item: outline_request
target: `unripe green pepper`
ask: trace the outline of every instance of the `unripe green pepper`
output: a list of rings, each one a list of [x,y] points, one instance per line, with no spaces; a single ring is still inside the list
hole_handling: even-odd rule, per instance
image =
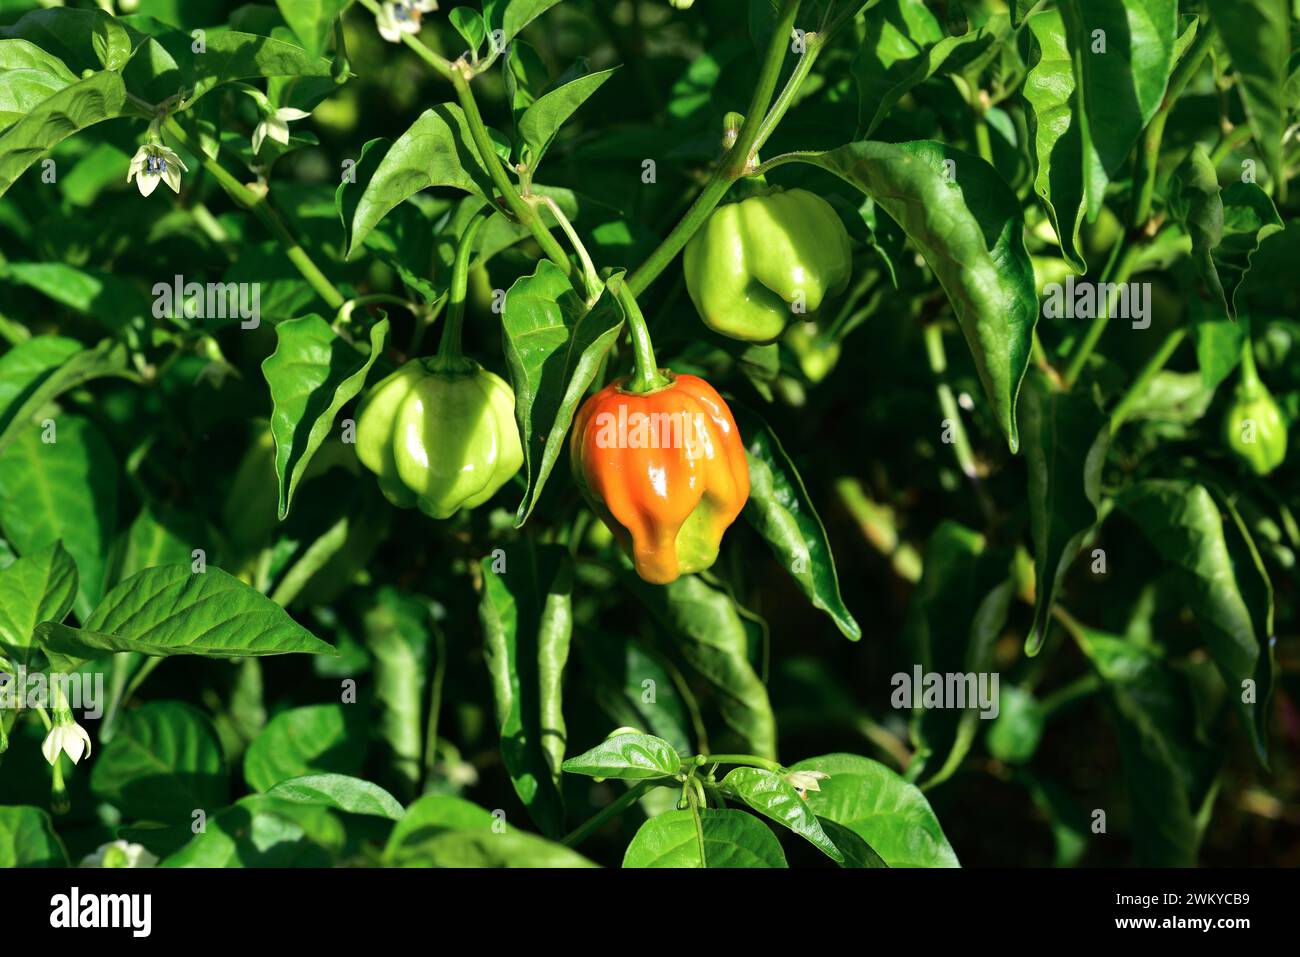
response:
[[[460,356],[412,360],[378,383],[366,397],[358,417],[356,440],[357,456],[378,477],[380,488],[392,504],[407,508],[415,506],[434,519],[447,519],[462,508],[474,508],[487,500],[521,468],[523,457],[514,415],[514,395],[509,384],[471,359]]]
[[[1224,418],[1224,439],[1229,449],[1242,463],[1261,476],[1269,474],[1285,460],[1287,449],[1287,424],[1275,400],[1258,376],[1253,357],[1253,350],[1248,336],[1242,354],[1242,374],[1232,402]]]
[[[829,338],[813,323],[797,323],[788,330],[783,340],[795,355],[802,371],[809,382],[816,384],[823,380],[835,367],[840,357],[841,347],[839,343]]]
[[[852,258],[847,231],[833,207],[821,197],[802,189],[778,190],[717,208],[688,244],[684,253],[684,272],[688,291],[704,323],[722,335],[750,342],[774,341],[792,320],[815,313],[825,298],[845,289],[851,274]]]

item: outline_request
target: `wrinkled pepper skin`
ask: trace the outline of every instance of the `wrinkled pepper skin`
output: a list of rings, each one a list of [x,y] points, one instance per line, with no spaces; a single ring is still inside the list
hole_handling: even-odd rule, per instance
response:
[[[799,188],[753,197],[717,208],[685,248],[683,264],[688,291],[705,325],[724,336],[762,344],[777,339],[791,321],[815,313],[826,297],[842,292],[851,277],[852,257],[847,231],[833,207],[819,196]],[[794,311],[795,300],[800,298],[803,314]]]
[[[1288,441],[1287,425],[1275,400],[1261,383],[1238,391],[1224,418],[1224,441],[1233,455],[1256,474],[1261,476],[1268,475],[1285,461]]]
[[[702,571],[715,563],[723,533],[739,515],[748,498],[750,487],[746,454],[732,413],[720,395],[705,381],[692,375],[668,373],[669,386],[644,395],[623,391],[624,380],[618,380],[587,400],[575,418],[570,447],[575,478],[586,498],[632,559],[639,577],[654,584],[669,584],[681,575]]]
[[[356,447],[360,462],[377,475],[381,490],[392,503],[403,508],[416,507],[434,519],[446,519],[463,508],[473,508],[486,501],[521,468],[523,457],[514,415],[514,395],[508,383],[468,358],[443,363],[436,359],[410,361],[374,386],[363,402],[357,422]]]

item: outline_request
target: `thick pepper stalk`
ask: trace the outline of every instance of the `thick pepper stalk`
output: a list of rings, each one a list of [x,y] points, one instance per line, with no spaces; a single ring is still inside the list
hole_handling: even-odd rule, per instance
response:
[[[778,338],[792,320],[809,316],[821,307],[823,300],[844,290],[851,276],[852,258],[847,231],[833,207],[821,197],[800,188],[753,197],[717,208],[685,248],[683,264],[688,291],[705,325],[725,336],[750,342],[769,342]]]
[[[618,380],[587,400],[575,418],[570,447],[575,478],[585,497],[633,560],[637,573],[647,582],[666,584],[685,574],[701,571],[715,563],[723,534],[744,508],[750,488],[746,455],[733,415],[723,399],[707,382],[695,376],[663,372],[669,384],[644,394],[626,390],[627,380]]]

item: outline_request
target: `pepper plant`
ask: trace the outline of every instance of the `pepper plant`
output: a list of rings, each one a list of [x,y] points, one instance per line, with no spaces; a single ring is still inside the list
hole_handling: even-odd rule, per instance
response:
[[[527,0],[0,1],[0,673],[0,863],[29,866],[898,866],[1295,863],[1296,731],[1296,472],[1286,433],[1300,411],[1300,246],[1294,178],[1300,158],[1300,4],[1290,0]]]

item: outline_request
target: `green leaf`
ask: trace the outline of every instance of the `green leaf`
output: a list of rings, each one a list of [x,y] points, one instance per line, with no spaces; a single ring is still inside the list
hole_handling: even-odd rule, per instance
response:
[[[1073,54],[1067,43],[1062,16],[1059,10],[1049,9],[1030,17],[1027,23],[1034,40],[1031,67],[1025,78],[1022,94],[1028,106],[1026,118],[1033,147],[1034,173],[1033,189],[1048,214],[1060,244],[1062,256],[1074,271],[1082,275],[1087,268],[1080,241],[1080,232],[1086,211],[1083,162],[1083,124],[1078,116]]]
[[[798,791],[780,774],[768,770],[751,767],[736,767],[726,775],[720,785],[727,795],[741,800],[750,807],[803,837],[836,862],[843,864],[845,857],[826,834],[815,815]]]
[[[0,128],[10,125],[34,109],[54,93],[75,82],[77,78],[60,59],[28,41],[21,39],[1,39],[0,44]]]
[[[107,339],[91,350],[74,350],[70,340],[42,336],[31,339],[0,357],[0,454],[26,429],[28,433],[39,430],[33,423],[34,417],[61,395],[95,378],[106,377],[136,378],[127,368],[127,350],[120,344]]]
[[[493,37],[493,50],[505,50],[517,34],[532,21],[557,4],[561,0],[484,0],[484,16],[490,32],[501,31],[498,36]]]
[[[114,570],[113,585],[149,567],[166,564],[185,564],[193,560],[193,550],[197,547],[207,548],[210,534],[199,516],[165,506],[146,505],[132,523],[127,533],[120,560]]]
[[[1283,160],[1283,138],[1289,109],[1294,109],[1294,101],[1289,102],[1286,93],[1291,53],[1290,21],[1287,0],[1208,0],[1209,9],[1239,77],[1238,85],[1252,132],[1274,183],[1277,196],[1283,200],[1286,195],[1286,172]]]
[[[311,774],[328,773],[352,775],[360,771],[365,755],[365,739],[360,733],[360,705],[325,704],[294,708],[276,715],[250,745],[243,761],[244,776],[250,787],[265,793],[281,782]]]
[[[958,861],[923,793],[883,765],[864,757],[841,753],[803,760],[789,770],[819,770],[831,776],[820,782],[821,790],[807,794],[808,805],[819,818],[826,818],[848,828],[868,843],[890,867],[956,867]]]
[[[953,73],[976,70],[1012,35],[1009,17],[1001,14],[991,16],[983,26],[959,36],[946,36],[940,23],[921,0],[886,0],[866,14],[867,34],[873,41],[859,45],[852,67],[859,98],[859,131],[861,136],[870,136],[893,108],[908,92],[940,72]]]
[[[558,131],[577,109],[601,87],[615,72],[616,68],[583,75],[542,95],[526,109],[519,121],[518,127],[523,146],[528,152],[525,158],[531,169],[536,170]]]
[[[76,564],[59,541],[49,546],[30,553],[0,571],[0,650],[10,659],[23,664],[27,662],[36,626],[46,620],[61,621],[72,608],[78,589],[78,574]]]
[[[397,799],[376,784],[351,776],[327,773],[300,776],[280,781],[266,792],[268,796],[293,803],[317,805],[349,813],[380,817],[396,821],[403,817],[404,811]]]
[[[1241,576],[1257,574],[1255,569],[1240,569],[1233,562],[1218,506],[1205,487],[1185,481],[1147,480],[1129,487],[1116,500],[1117,506],[1141,529],[1169,568],[1168,574],[1191,611],[1246,728],[1258,760],[1267,767],[1267,714],[1265,689],[1271,688],[1270,662],[1266,647],[1271,635],[1259,633],[1242,591]],[[1257,686],[1254,702],[1243,701],[1243,686],[1248,680]]]
[[[858,834],[846,827],[826,818],[817,817],[818,822],[827,836],[844,856],[841,867],[848,868],[885,868],[889,866]]]
[[[1074,64],[1076,116],[1081,128],[1083,187],[1089,219],[1093,221],[1100,212],[1108,183],[1119,174],[1141,132],[1152,119],[1163,101],[1173,67],[1179,27],[1177,0],[1063,0],[1062,11],[1067,42]],[[1056,210],[1069,222],[1074,221],[1074,212],[1055,202]]]
[[[922,577],[913,597],[904,633],[922,673],[985,675],[994,669],[993,648],[1006,626],[1013,591],[1011,550],[989,548],[983,536],[955,522],[946,519],[934,530],[926,548]],[[912,687],[912,732],[919,748],[946,757],[938,770],[928,779],[927,788],[944,781],[956,771],[974,741],[983,710],[979,700],[967,700],[963,709],[925,709],[920,687]]]
[[[300,804],[260,794],[245,797],[232,806],[208,817],[205,829],[181,849],[161,862],[160,867],[330,867],[342,851],[347,837],[344,826],[331,811],[322,807]]]
[[[123,713],[108,744],[92,765],[91,787],[96,797],[113,805],[128,819],[177,824],[191,822],[195,809],[210,814],[227,803],[229,787],[220,743],[208,717],[188,705],[178,702],[151,702]]]
[[[29,806],[0,806],[0,868],[31,867],[69,867],[67,853],[54,828],[48,813],[40,808]]]
[[[738,868],[784,868],[788,866],[779,843],[773,833],[756,818],[742,811],[702,809],[698,811],[673,810],[649,819],[640,827],[626,851],[623,861],[624,868]]]
[[[364,189],[351,220],[351,237],[347,254],[350,259],[361,246],[366,237],[393,208],[421,190],[436,186],[450,186],[478,196],[486,201],[493,195],[491,180],[473,144],[463,112],[455,104],[444,104],[426,111],[387,150]]]
[[[4,194],[29,167],[66,138],[90,126],[121,115],[126,99],[126,91],[121,76],[112,72],[101,72],[69,85],[54,93],[16,122],[0,136],[0,197]]]
[[[528,519],[561,453],[576,410],[599,369],[605,355],[623,329],[623,313],[615,298],[606,289],[590,311],[556,265],[543,259],[532,276],[518,278],[506,295],[502,321],[505,354],[515,395],[515,411],[523,446],[528,487],[516,513],[516,528]]]
[[[365,644],[371,654],[376,698],[380,710],[377,731],[391,753],[390,763],[393,773],[402,783],[401,793],[415,795],[421,775],[424,737],[423,705],[428,674],[431,615],[428,601],[385,587],[378,592],[374,605],[365,612],[363,622]]]
[[[433,833],[450,830],[484,830],[492,828],[497,819],[491,812],[467,800],[452,795],[436,794],[426,794],[410,805],[393,829],[384,851],[384,860],[389,862],[398,858],[405,844],[415,845]]]
[[[65,414],[50,419],[50,426],[32,425],[22,428],[0,456],[0,523],[8,540],[21,555],[36,552],[60,541],[74,560],[79,573],[78,595],[73,609],[84,622],[103,592],[109,544],[116,531],[119,470],[115,455],[101,431],[90,421]]]
[[[28,12],[10,27],[0,27],[0,36],[27,40],[63,61],[73,73],[79,74],[88,69],[95,70],[120,71],[135,47],[132,32],[119,21],[103,11],[59,8]]]
[[[278,514],[282,521],[288,514],[293,495],[311,460],[330,433],[339,410],[362,390],[370,368],[382,353],[390,324],[383,318],[370,329],[370,351],[365,357],[339,336],[326,321],[316,314],[277,324],[277,349],[261,366],[270,390],[273,404],[271,426],[276,445],[276,470],[279,486]]]
[[[406,867],[471,868],[587,868],[598,866],[569,848],[536,835],[511,828],[500,832],[486,829],[468,830],[442,830],[421,832],[418,840],[409,837],[393,851],[388,860],[389,866]]]
[[[680,756],[667,741],[647,734],[629,732],[613,735],[582,754],[564,761],[562,767],[565,772],[596,777],[636,780],[674,776],[681,767]]]
[[[1096,527],[1101,494],[1101,475],[1110,441],[1109,421],[1086,392],[1060,392],[1037,370],[1028,377],[1023,414],[1031,531],[1034,544],[1036,593],[1033,627],[1026,641],[1026,654],[1037,655],[1045,639],[1056,594],[1083,544]]]
[[[79,661],[100,657],[109,652],[135,651],[150,655],[192,654],[209,657],[241,657],[295,653],[334,654],[333,648],[301,627],[279,606],[242,582],[214,566],[199,574],[186,565],[161,565],[143,570],[112,589],[87,618],[83,630],[46,622],[37,629],[37,639],[55,666],[65,671]]]
[[[776,748],[775,721],[766,688],[751,664],[748,655],[749,639],[744,622],[730,596],[709,586],[697,576],[686,575],[666,586],[651,586],[632,576],[627,577],[628,584],[669,634],[661,641],[665,649],[703,679],[716,699],[722,719],[747,752],[771,758]]]
[[[335,20],[350,6],[352,0],[276,0],[276,4],[285,20],[309,55],[319,56],[326,50]]]
[[[451,9],[448,13],[448,18],[456,30],[466,41],[472,54],[476,56],[486,37],[487,31],[482,15],[476,10],[468,6],[458,6]]]
[[[799,473],[768,424],[748,408],[733,403],[732,408],[745,444],[750,476],[750,496],[744,508],[744,516],[766,541],[773,552],[815,607],[825,612],[848,639],[856,641],[861,638],[861,629],[841,597],[836,567],[826,532]]]
[[[559,835],[564,831],[564,812],[559,782],[566,741],[566,730],[562,707],[562,680],[572,634],[572,566],[566,549],[556,545],[534,546],[530,542],[526,548],[514,548],[482,560],[483,588],[479,611],[485,637],[485,652],[493,687],[504,764],[519,796],[544,834]]]
[[[1131,806],[1131,832],[1138,863],[1148,866],[1187,867],[1196,865],[1201,829],[1198,819],[1202,802],[1214,798],[1213,782],[1218,760],[1212,749],[1196,738],[1194,707],[1187,678],[1160,664],[1151,651],[1131,641],[1083,628],[1080,643],[1095,670],[1107,685]]]
[[[1193,262],[1217,305],[1235,322],[1237,315],[1236,295],[1250,269],[1253,256],[1265,239],[1284,228],[1284,224],[1271,198],[1256,183],[1236,182],[1221,190],[1213,163],[1203,146],[1197,144],[1175,173],[1171,186],[1170,210],[1191,236]]]
[[[1024,222],[1018,199],[997,173],[983,160],[934,141],[903,143],[857,142],[824,153],[796,154],[798,160],[823,167],[869,195],[902,228],[931,266],[951,301],[996,418],[1013,452],[1020,446],[1015,414],[1017,396],[1029,361],[1031,343],[1038,312],[1032,264],[1024,243]]]

